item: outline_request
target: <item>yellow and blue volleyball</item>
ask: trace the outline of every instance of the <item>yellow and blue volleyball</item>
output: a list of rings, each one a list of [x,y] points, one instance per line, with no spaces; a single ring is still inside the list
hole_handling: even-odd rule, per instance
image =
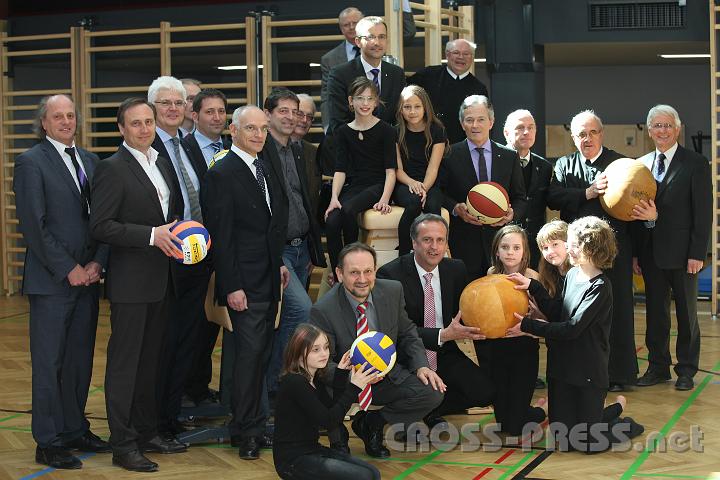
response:
[[[171,232],[182,241],[179,243],[173,241],[177,249],[174,253],[173,258],[179,263],[190,265],[195,264],[201,261],[206,257],[211,245],[211,241],[209,233],[205,227],[198,222],[190,220],[185,220],[177,223],[171,228]]]
[[[359,368],[365,363],[374,370],[381,376],[387,374],[393,367],[396,361],[396,348],[393,341],[386,335],[381,332],[375,331],[370,331],[359,336],[353,343],[351,347],[351,363],[355,368]]]

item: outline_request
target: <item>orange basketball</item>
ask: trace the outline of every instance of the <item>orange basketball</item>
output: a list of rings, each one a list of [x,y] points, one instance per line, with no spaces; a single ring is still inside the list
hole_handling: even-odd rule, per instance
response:
[[[485,224],[492,224],[497,222],[507,214],[509,207],[509,198],[507,192],[500,184],[493,182],[481,182],[473,187],[468,193],[466,203],[469,214]]]
[[[604,194],[599,196],[600,203],[606,212],[613,217],[620,220],[630,221],[633,207],[643,200],[655,199],[657,184],[650,170],[640,161],[629,158],[622,158],[614,161],[603,171],[607,176],[608,184]]]
[[[479,328],[487,338],[498,338],[503,337],[507,329],[518,323],[513,314],[516,312],[523,315],[528,312],[528,296],[526,291],[514,289],[515,284],[504,275],[495,274],[480,278],[470,283],[461,294],[460,307],[463,323],[470,326]]]

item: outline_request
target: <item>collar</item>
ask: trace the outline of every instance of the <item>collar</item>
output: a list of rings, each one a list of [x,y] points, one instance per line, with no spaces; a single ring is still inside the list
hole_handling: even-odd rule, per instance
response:
[[[379,70],[378,77],[381,78],[382,70],[382,60],[378,66],[379,67],[374,67],[367,62],[361,54],[359,58],[361,59],[361,63],[364,69],[366,76],[372,69],[376,68]]]
[[[594,157],[590,159],[588,159],[585,158],[581,152],[578,152],[580,156],[584,163],[587,160],[591,161],[590,162],[590,163],[594,163],[602,154],[604,150],[604,148],[602,145],[601,147],[598,154]]]
[[[135,159],[141,162],[146,162],[152,165],[156,162],[158,157],[158,153],[153,147],[149,147],[147,154],[129,146],[125,140],[122,145],[128,150]]]
[[[58,152],[62,159],[62,154],[65,153],[65,149],[68,148],[76,148],[75,145],[74,140],[70,147],[48,136],[46,136],[46,138],[53,146]]]
[[[342,288],[346,297],[350,303],[350,304],[354,313],[355,311],[356,313],[358,305],[362,302],[358,302],[348,291],[344,286],[339,287]],[[365,300],[369,305],[373,305],[372,291],[369,295]]]
[[[490,152],[491,150],[491,142],[489,138],[488,139],[485,143],[481,145],[477,145],[469,139],[467,139],[468,146],[471,151],[475,150],[477,148],[481,147],[486,150]]]
[[[157,134],[160,138],[163,144],[169,141],[173,138],[177,138],[180,139],[180,136],[176,134],[176,136],[174,137],[170,135],[170,134],[159,127],[156,127],[156,132]]]
[[[291,146],[291,141],[290,137],[286,145],[281,144],[272,134],[270,131],[268,136],[269,136],[272,141],[277,148],[278,152],[279,151],[284,148],[288,148],[288,150]]]
[[[229,149],[238,155],[248,166],[253,167],[253,162],[257,159],[257,155],[252,155],[246,152],[238,147],[234,143]]]
[[[454,79],[462,80],[470,74],[470,70],[468,69],[467,71],[460,75],[458,75],[452,71],[449,67],[445,67],[449,75]]]
[[[221,137],[214,141],[203,135],[200,131],[196,129],[192,134],[195,138],[200,148],[203,149],[215,142],[220,141],[222,144]]]
[[[354,58],[355,52],[354,47],[356,47],[356,45],[345,40],[344,43],[346,56],[352,55]]]
[[[435,268],[431,271],[430,272],[426,271],[423,267],[419,265],[413,254],[413,260],[417,270],[419,276],[421,280],[424,280],[424,275],[428,273],[430,273],[433,275],[433,279],[438,278],[439,278],[439,265],[435,266]]]
[[[666,151],[664,152],[660,152],[660,151],[656,149],[655,154],[655,158],[656,158],[661,154],[659,153],[664,153],[664,154],[666,158],[666,162],[669,163],[673,158],[678,148],[678,143],[676,142],[673,146]]]

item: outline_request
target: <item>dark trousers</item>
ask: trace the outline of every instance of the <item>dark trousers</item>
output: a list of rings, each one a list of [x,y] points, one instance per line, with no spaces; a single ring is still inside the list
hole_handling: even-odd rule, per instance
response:
[[[213,322],[205,321],[199,328],[198,339],[193,358],[191,369],[186,378],[184,390],[187,395],[196,402],[207,398],[209,393],[209,385],[212,379],[212,355],[214,351],[220,329],[219,325]]]
[[[451,216],[451,219],[448,244],[453,258],[460,259],[464,262],[467,268],[469,281],[485,276],[489,267],[491,266],[491,249],[492,241],[498,229],[494,227],[486,226],[479,226],[468,224],[458,217]]]
[[[632,271],[632,248],[630,236],[626,233],[617,233],[618,252],[612,268],[605,271],[611,282],[613,297],[613,311],[609,342],[610,346],[608,366],[609,381],[612,383],[635,384],[638,371],[636,349],[634,333],[634,317]]]
[[[589,433],[591,426],[604,421],[608,426],[601,428],[600,434],[607,439],[609,424],[612,420],[610,414],[604,416],[604,402],[607,392],[607,388],[592,386],[581,386],[573,385],[553,377],[548,377],[548,399],[550,427],[551,431],[557,432],[559,427],[562,433],[556,435],[556,440],[559,440],[559,449],[565,451],[573,449],[589,453],[608,449],[610,444],[602,445],[603,439],[594,437]],[[563,431],[565,428],[569,433],[576,426],[586,433],[588,437],[574,436]],[[570,439],[569,443],[564,444],[564,440]],[[618,410],[613,406],[612,413]]]
[[[374,466],[362,460],[341,452],[321,446],[317,453],[302,455],[285,465],[276,467],[278,475],[285,480],[336,480],[341,479],[364,480],[379,480],[381,476],[379,470]]]
[[[208,323],[204,307],[210,274],[209,266],[203,262],[192,266],[177,264],[171,266],[173,275],[174,297],[168,308],[169,315],[163,338],[157,393],[158,430],[163,431],[172,431],[171,427],[180,413],[182,396],[186,379],[192,368],[192,363],[199,344],[199,334],[202,325]]]
[[[429,385],[424,385],[415,374],[409,372],[408,376],[396,383],[387,378],[372,387],[373,398],[372,404],[384,407],[379,411],[386,423],[391,424],[402,423],[407,425],[413,422],[421,421],[425,416],[440,405],[444,397],[443,393],[435,390]],[[398,368],[398,364],[393,368]]]
[[[357,218],[358,214],[373,207],[380,199],[385,184],[376,184],[367,186],[347,186],[343,188],[339,197],[342,208],[333,210],[328,216],[326,223],[326,232],[328,251],[333,275],[337,264],[338,253],[342,250],[343,246],[357,241],[359,236]]]
[[[167,317],[167,297],[158,302],[150,303],[111,303],[111,335],[108,343],[105,385],[106,404],[110,433],[110,442],[114,454],[119,455],[136,449],[143,442],[157,435],[156,389],[162,341]]]
[[[29,295],[30,313],[30,349],[32,364],[32,435],[39,447],[59,446],[81,436],[90,428],[84,412],[91,378],[98,313],[98,289],[96,285],[89,287],[79,287],[71,288],[68,295]]]
[[[275,315],[277,310],[277,302],[249,302],[247,309],[241,312],[228,308],[233,328],[234,353],[232,402],[233,419],[229,426],[231,435],[240,435],[244,437],[262,435],[265,430],[265,425],[268,415],[265,384],[273,344]]]
[[[399,251],[399,255],[403,255],[410,252],[412,248],[412,243],[410,237],[410,228],[414,220],[422,213],[432,213],[440,215],[442,206],[442,193],[438,187],[433,187],[427,192],[426,201],[424,207],[421,204],[421,199],[419,195],[412,193],[407,185],[397,182],[393,195],[395,203],[405,209],[398,225]]]
[[[465,409],[477,406],[486,406],[493,403],[496,393],[496,389],[492,380],[486,370],[480,368],[457,348],[444,347],[449,351],[438,353],[438,374],[448,387],[442,402],[433,413],[440,415],[464,413]]]
[[[697,299],[698,279],[697,275],[688,274],[686,268],[678,269],[660,269],[652,257],[652,245],[648,249],[649,255],[641,256],[640,261],[645,283],[647,318],[645,342],[649,352],[649,371],[669,376],[669,369],[672,362],[670,351],[670,334],[671,320],[670,316],[671,290],[674,294],[678,333],[676,343],[677,364],[675,368],[676,375],[694,376],[697,372],[700,353],[700,333],[697,315]]]

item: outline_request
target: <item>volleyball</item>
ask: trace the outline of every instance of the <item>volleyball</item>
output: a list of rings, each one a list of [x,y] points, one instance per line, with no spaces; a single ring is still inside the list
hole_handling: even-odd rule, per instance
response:
[[[528,312],[529,300],[526,291],[514,289],[515,283],[502,274],[493,274],[478,279],[470,283],[463,291],[460,298],[460,307],[463,323],[469,326],[479,328],[487,338],[498,338],[503,337],[508,329],[517,323],[514,312],[524,315]]]
[[[632,221],[632,208],[643,200],[647,201],[655,198],[657,187],[656,181],[649,169],[640,161],[629,158],[621,158],[612,162],[604,171],[607,177],[607,187],[604,193],[598,197],[602,207],[608,214],[617,219],[627,221]]]
[[[389,372],[393,367],[396,361],[396,348],[393,341],[386,335],[381,332],[375,331],[370,331],[357,337],[351,347],[351,363],[355,368],[359,368],[365,363],[377,372],[379,376],[383,376]]]
[[[192,265],[200,262],[206,257],[211,245],[211,240],[208,231],[203,225],[198,222],[190,220],[185,220],[175,224],[170,230],[173,234],[181,240],[181,244],[173,241],[178,250],[173,253],[173,258],[179,263],[187,265]]]
[[[468,193],[466,203],[469,214],[485,224],[492,224],[498,222],[507,214],[509,207],[509,198],[507,192],[500,184],[493,182],[481,182],[473,187]]]

